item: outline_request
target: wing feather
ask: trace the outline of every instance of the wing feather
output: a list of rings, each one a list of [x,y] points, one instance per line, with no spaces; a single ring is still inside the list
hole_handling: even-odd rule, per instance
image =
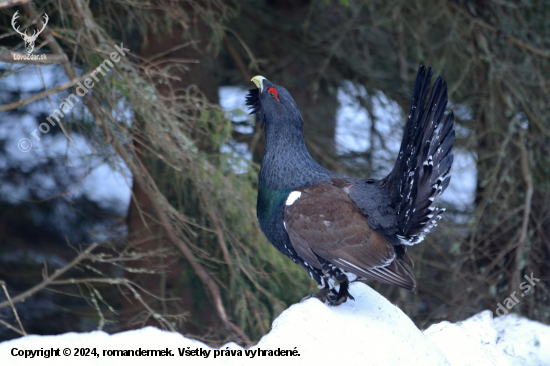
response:
[[[292,245],[303,259],[316,268],[322,267],[319,257],[346,271],[354,274],[361,278],[373,279],[412,290],[416,287],[414,277],[407,263],[411,259],[402,260],[396,256],[394,248],[385,238],[370,227],[367,220],[344,191],[329,182],[323,182],[318,184],[298,189],[301,197],[285,207],[284,214],[285,225]]]

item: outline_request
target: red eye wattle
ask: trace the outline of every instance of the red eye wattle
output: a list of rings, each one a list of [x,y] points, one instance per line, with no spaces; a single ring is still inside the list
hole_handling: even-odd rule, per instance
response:
[[[279,101],[277,90],[273,88],[269,88],[268,90],[268,94],[273,97],[277,99]]]

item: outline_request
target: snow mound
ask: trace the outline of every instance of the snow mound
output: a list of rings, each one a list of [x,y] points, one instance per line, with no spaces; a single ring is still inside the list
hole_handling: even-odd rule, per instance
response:
[[[519,318],[513,314],[493,319],[491,311],[487,310],[454,325],[446,321],[431,326],[423,333],[435,342],[444,353],[451,365],[527,365],[539,366],[550,365],[550,326],[524,318]]]
[[[112,335],[99,331],[88,333],[69,333],[57,336],[31,336],[0,343],[0,364],[5,365],[113,365],[149,365],[156,361],[165,365],[309,365],[315,363],[337,362],[347,365],[538,365],[550,365],[550,327],[542,324],[510,315],[493,320],[489,310],[455,324],[444,322],[431,326],[423,334],[404,313],[368,286],[357,282],[351,285],[350,291],[356,299],[337,307],[329,307],[314,298],[292,306],[276,319],[270,333],[263,337],[257,345],[246,350],[232,342],[216,350],[199,341],[188,339],[177,333],[162,331],[152,327]],[[164,357],[142,355],[147,350],[162,351]],[[87,356],[74,356],[82,348]],[[69,350],[70,355],[62,355]]]
[[[492,326],[492,316],[490,311],[485,311],[464,321],[455,324],[445,321],[431,326],[423,333],[429,338],[433,340],[444,353],[451,365],[506,365],[510,364],[507,357],[496,349],[497,336],[497,332]]]
[[[313,357],[329,362],[340,362],[345,361],[345,365],[389,365],[393,364],[408,365],[447,365],[445,355],[430,339],[424,336],[407,315],[371,288],[361,283],[351,284],[350,291],[355,298],[337,307],[330,307],[313,298],[299,304],[293,305],[276,319],[272,331],[261,339],[256,347],[296,347],[304,357],[304,361],[308,358]]]
[[[496,347],[499,351],[508,356],[514,360],[514,365],[550,365],[550,326],[545,325],[525,318],[520,318],[513,314],[494,319],[493,324],[498,333],[498,341]]]

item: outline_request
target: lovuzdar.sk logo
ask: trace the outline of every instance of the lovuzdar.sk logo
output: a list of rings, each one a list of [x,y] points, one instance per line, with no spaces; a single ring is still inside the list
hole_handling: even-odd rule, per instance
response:
[[[12,18],[11,24],[13,28],[17,33],[21,35],[25,43],[25,47],[27,55],[31,55],[34,49],[35,41],[45,28],[49,20],[48,15],[44,12],[44,18],[43,25],[42,29],[38,31],[34,30],[33,34],[28,36],[26,29],[24,33],[19,30],[20,25],[16,27],[16,20],[19,16],[18,15],[18,11],[16,11]]]

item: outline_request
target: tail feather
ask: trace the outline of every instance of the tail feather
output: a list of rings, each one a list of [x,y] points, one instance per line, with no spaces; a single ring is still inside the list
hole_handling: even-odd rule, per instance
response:
[[[398,158],[393,170],[382,182],[388,188],[393,202],[397,202],[398,227],[397,234],[402,244],[411,245],[419,243],[430,230],[439,220],[444,209],[438,209],[433,204],[435,199],[448,187],[450,180],[449,173],[454,159],[451,151],[455,138],[453,113],[448,114],[442,126],[441,124],[447,105],[447,85],[442,78],[438,77],[432,88],[427,104],[426,98],[433,73],[432,69],[421,66],[417,75],[407,122]]]

